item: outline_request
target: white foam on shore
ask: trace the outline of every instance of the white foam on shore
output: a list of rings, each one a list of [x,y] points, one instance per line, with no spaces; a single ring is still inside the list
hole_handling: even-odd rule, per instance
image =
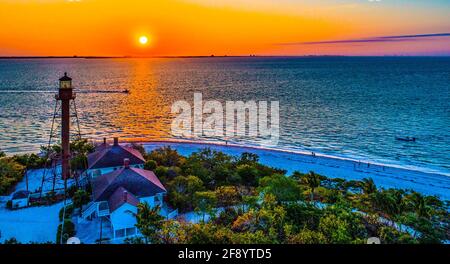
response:
[[[254,144],[247,142],[238,143],[234,141],[232,142],[226,142],[215,139],[208,140],[204,138],[200,140],[190,139],[166,138],[161,139],[135,138],[123,138],[121,142],[128,143],[139,143],[143,144],[150,143],[164,143],[171,144],[178,143],[203,145],[206,147],[215,146],[238,147],[238,148],[253,149],[268,151],[275,151],[311,156],[312,156],[313,151],[316,156],[334,159],[345,160],[353,162],[369,163],[373,165],[409,170],[432,174],[437,174],[450,177],[450,172],[429,168],[416,166],[414,165],[398,164],[387,161],[385,163],[374,161],[366,157],[341,156],[334,154],[334,155],[317,152],[313,150],[309,150],[299,149],[298,147],[286,145],[287,146],[269,147],[257,144]],[[102,142],[102,140],[94,140],[94,142]]]
[[[398,166],[375,163],[370,163],[347,158],[339,157],[317,153],[313,156],[311,152],[280,149],[272,149],[256,146],[243,146],[236,144],[229,144],[214,142],[199,142],[183,140],[174,140],[172,141],[161,141],[141,142],[148,151],[164,146],[170,146],[175,149],[181,154],[187,156],[203,148],[209,148],[213,150],[220,151],[230,155],[237,156],[244,152],[251,152],[257,154],[260,158],[260,162],[269,166],[286,170],[288,175],[297,170],[304,173],[311,171],[324,175],[331,178],[342,178],[348,180],[361,180],[364,178],[372,178],[379,187],[386,188],[411,189],[429,195],[434,195],[446,200],[450,200],[450,177],[444,173],[432,172],[428,172],[423,169],[411,169]]]

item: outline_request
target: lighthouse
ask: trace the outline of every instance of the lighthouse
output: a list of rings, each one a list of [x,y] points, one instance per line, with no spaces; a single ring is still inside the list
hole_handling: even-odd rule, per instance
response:
[[[70,124],[71,120],[70,113],[70,106],[71,100],[75,100],[75,94],[73,93],[72,80],[65,72],[64,76],[59,79],[59,88],[58,93],[55,98],[61,102],[61,143],[62,151],[61,155],[62,175],[62,179],[66,180],[66,179],[70,178],[70,159],[71,155],[70,148]]]

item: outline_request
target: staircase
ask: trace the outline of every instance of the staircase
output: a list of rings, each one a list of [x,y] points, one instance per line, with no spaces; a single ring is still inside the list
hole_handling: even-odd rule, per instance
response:
[[[96,202],[92,202],[87,205],[85,210],[83,210],[81,215],[83,219],[85,219],[92,215],[93,213],[97,212],[98,206],[98,204]]]

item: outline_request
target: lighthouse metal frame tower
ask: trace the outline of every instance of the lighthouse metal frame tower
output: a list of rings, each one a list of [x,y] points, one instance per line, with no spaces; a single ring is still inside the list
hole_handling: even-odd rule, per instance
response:
[[[50,135],[46,152],[46,157],[47,163],[42,178],[40,193],[40,199],[42,199],[45,183],[50,183],[52,187],[51,192],[55,193],[56,186],[58,180],[64,180],[64,194],[67,187],[67,180],[71,178],[71,170],[70,166],[71,152],[70,148],[71,134],[71,124],[72,122],[76,124],[76,134],[71,137],[75,136],[75,139],[81,139],[81,134],[77,110],[75,102],[76,95],[73,91],[72,83],[72,79],[65,73],[63,77],[59,79],[59,87],[58,92],[55,96],[56,101],[54,111],[52,122]],[[61,152],[56,152],[52,150],[54,139],[60,137],[61,143]],[[61,171],[57,170],[59,165],[61,166]],[[71,119],[75,117],[75,121]],[[57,122],[60,118],[61,122]],[[60,135],[57,134],[60,130]]]
[[[61,101],[61,135],[62,157],[62,178],[65,180],[69,179],[71,174],[70,169],[70,102],[76,98],[76,96],[73,92],[72,83],[72,79],[65,74],[60,80],[60,85],[58,94],[56,96],[56,100]]]

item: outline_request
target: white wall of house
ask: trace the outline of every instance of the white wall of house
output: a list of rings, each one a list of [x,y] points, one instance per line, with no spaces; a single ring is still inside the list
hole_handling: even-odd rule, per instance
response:
[[[165,194],[166,193],[159,193],[154,196],[145,197],[141,197],[139,200],[141,204],[142,203],[147,202],[151,208],[155,207],[157,205],[162,206],[163,204],[163,198]]]
[[[155,196],[150,196],[148,197],[142,197],[139,199],[140,203],[148,203],[151,208],[153,208],[155,205]]]
[[[117,208],[114,212],[111,213],[110,218],[114,234],[114,238],[120,238],[127,237],[135,235],[137,231],[135,226],[136,222],[136,218],[133,214],[137,213],[137,207],[131,205],[125,202],[121,207]]]
[[[12,208],[17,209],[15,208],[20,208],[27,207],[28,205],[28,198],[25,198],[21,199],[16,199],[12,200]]]

